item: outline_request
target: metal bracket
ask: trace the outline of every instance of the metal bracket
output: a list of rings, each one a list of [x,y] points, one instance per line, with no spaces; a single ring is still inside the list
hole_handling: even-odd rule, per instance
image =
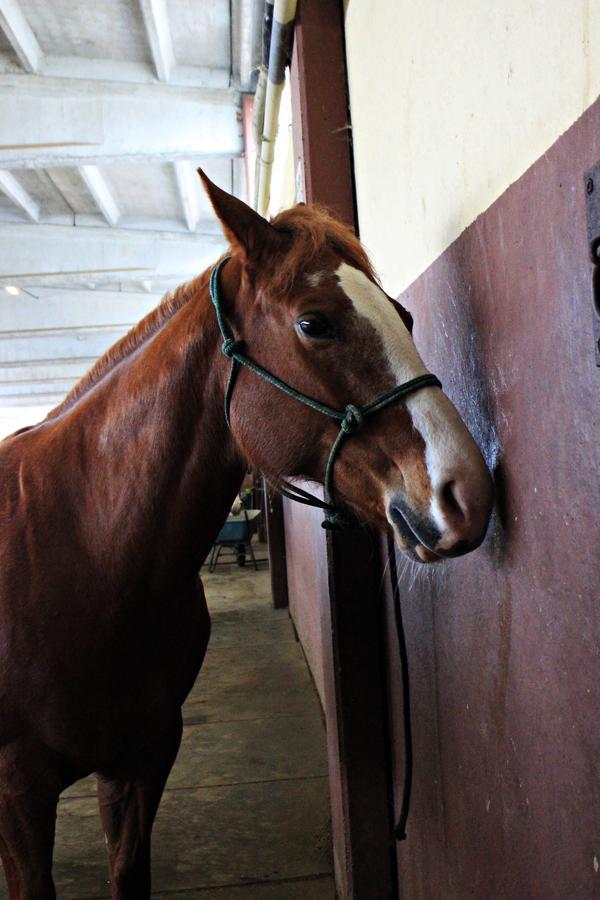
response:
[[[592,267],[591,278],[592,312],[596,365],[600,367],[600,161],[586,173],[585,178],[586,203],[587,207],[587,228],[588,242]]]

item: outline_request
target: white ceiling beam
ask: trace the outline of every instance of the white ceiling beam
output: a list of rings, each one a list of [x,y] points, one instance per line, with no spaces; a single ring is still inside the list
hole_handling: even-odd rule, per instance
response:
[[[39,405],[41,396],[45,402],[46,396],[57,397],[52,405],[58,405],[60,398],[65,396],[77,382],[78,378],[65,377],[52,380],[35,380],[9,383],[5,384],[0,381],[0,408],[4,408],[8,405],[20,406],[33,405]]]
[[[73,359],[84,358],[85,362],[102,354],[125,334],[131,326],[127,324],[118,324],[111,327],[81,329],[57,329],[0,335],[0,367],[13,367],[17,364],[31,369],[35,364],[43,365],[54,359]]]
[[[79,167],[79,172],[96,204],[109,225],[114,228],[118,223],[121,216],[120,211],[109,186],[104,176],[96,165],[84,165]]]
[[[43,419],[48,411],[62,400],[67,392],[63,389],[60,393],[56,392],[29,392],[24,395],[13,397],[1,396],[0,401],[0,425],[6,436],[24,425],[31,425],[36,424]],[[15,408],[15,412],[18,418],[15,422],[10,415],[10,408]],[[33,407],[32,412],[28,416],[26,407]]]
[[[136,84],[156,84],[156,75],[153,64],[126,60],[88,59],[81,57],[71,57],[44,55],[39,67],[38,74],[48,77],[106,81]],[[228,67],[176,66],[172,69],[169,81],[169,85],[207,89],[228,89],[230,85],[230,71]],[[14,62],[12,53],[0,51],[0,74],[14,74]]]
[[[187,234],[189,230],[182,218],[175,218],[132,216],[121,216],[118,223],[119,230],[130,229],[136,231],[158,232],[162,233],[169,232],[177,234]],[[58,226],[64,225],[73,226],[107,228],[107,221],[101,213],[53,213],[40,210],[39,224]],[[221,228],[215,219],[207,219],[206,215],[211,214],[204,210],[197,228],[201,234],[221,234]],[[15,207],[0,210],[0,221],[6,223],[23,221],[21,212]],[[66,200],[70,202],[68,196],[64,195]]]
[[[157,75],[160,81],[168,82],[172,71],[175,65],[175,61],[165,0],[140,0],[140,4]]]
[[[94,357],[80,357],[73,359],[67,357],[44,360],[22,361],[14,363],[0,363],[0,385],[26,385],[33,382],[60,381],[64,379],[74,380],[80,378],[94,361]]]
[[[86,81],[28,76],[0,75],[0,168],[42,168],[67,165],[95,165],[112,160],[149,159],[160,161],[215,156],[234,156],[242,153],[241,129],[237,114],[236,95],[230,91],[217,91],[159,85],[124,85],[113,82]]]
[[[26,190],[22,186],[19,182],[10,172],[0,169],[0,190],[21,210],[34,222],[39,221],[40,211],[39,206]]]
[[[139,290],[129,293],[101,290],[72,290],[39,288],[35,298],[23,292],[18,297],[11,297],[0,290],[0,333],[62,328],[79,328],[89,326],[104,326],[116,323],[136,323],[160,302],[160,294],[149,294]]]
[[[0,437],[19,427],[36,422],[46,414],[44,409],[14,419],[7,409],[47,404],[55,405],[85,373],[101,354],[160,302],[160,295],[137,292],[127,293],[102,290],[74,290],[38,288],[34,297],[25,292],[13,297],[0,290]]]
[[[0,28],[5,34],[18,57],[21,64],[26,71],[32,73],[38,72],[42,64],[43,54],[38,42],[23,13],[18,0],[0,0]]]
[[[0,296],[0,406],[6,401],[32,403],[31,397],[48,394],[64,394],[87,370],[99,356],[160,302],[160,296],[137,292],[127,294],[108,291],[40,289],[35,299],[24,292],[17,297]]]
[[[84,289],[110,291],[128,294],[138,292],[142,281],[152,276],[152,294],[157,293],[161,296],[167,291],[171,291],[197,275],[197,273],[181,272],[162,272],[155,277],[151,268],[108,269],[78,270],[62,272],[53,271],[37,273],[15,274],[10,279],[5,279],[9,284],[30,292],[33,296],[37,296],[41,290],[53,290],[75,291]]]
[[[100,267],[99,265],[89,269],[56,270],[52,268],[45,271],[40,271],[0,273],[0,280],[19,288],[30,288],[36,291],[41,287],[47,288],[51,287],[65,289],[88,287],[93,290],[97,285],[103,287],[117,285],[121,286],[126,282],[136,283],[154,272],[153,267]],[[176,277],[182,282],[186,276],[182,273],[174,275],[170,273],[169,280]]]
[[[212,234],[208,235],[150,232],[92,227],[71,227],[47,225],[0,224],[0,284],[39,285],[78,281],[100,283],[150,279],[154,282],[176,277],[181,281],[197,275],[215,261],[225,248],[224,237]]]
[[[189,161],[183,160],[179,160],[174,163],[178,190],[187,226],[190,232],[195,231],[200,218],[200,207],[198,194],[199,184],[199,177],[193,166]]]

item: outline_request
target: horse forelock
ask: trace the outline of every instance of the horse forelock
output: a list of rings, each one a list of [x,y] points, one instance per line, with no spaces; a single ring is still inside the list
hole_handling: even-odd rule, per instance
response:
[[[156,334],[175,314],[204,288],[208,287],[209,269],[191,281],[178,286],[174,291],[165,293],[157,307],[150,312],[127,333],[101,356],[58,405],[47,414],[46,420],[55,418],[70,408],[116,366]]]
[[[269,273],[269,288],[285,295],[290,290],[298,278],[310,273],[326,250],[330,251],[342,261],[364,272],[371,280],[378,281],[366,251],[352,230],[346,225],[332,216],[326,208],[319,206],[298,205],[278,214],[270,223],[277,231],[290,233],[292,241],[285,254],[283,264],[274,271]],[[333,262],[332,272],[337,267]]]

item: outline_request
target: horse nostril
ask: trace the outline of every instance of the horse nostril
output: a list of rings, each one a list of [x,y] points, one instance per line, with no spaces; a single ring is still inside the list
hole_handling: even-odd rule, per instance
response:
[[[449,481],[444,484],[440,493],[440,503],[444,513],[450,520],[456,524],[464,523],[468,516],[467,509],[462,496],[459,483],[455,481]]]

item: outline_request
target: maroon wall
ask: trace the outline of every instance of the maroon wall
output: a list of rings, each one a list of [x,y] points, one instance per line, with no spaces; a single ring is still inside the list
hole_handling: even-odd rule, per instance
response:
[[[549,151],[484,214],[400,297],[416,318],[415,337],[427,364],[439,377],[485,451],[497,481],[499,510],[484,546],[471,556],[434,567],[418,567],[397,559],[412,678],[415,775],[413,806],[406,843],[399,845],[400,895],[415,900],[463,900],[467,897],[519,900],[590,900],[598,883],[599,789],[599,546],[598,391],[600,376],[594,358],[583,174],[600,159],[600,100]],[[390,639],[397,801],[401,795],[402,741],[395,647]]]

